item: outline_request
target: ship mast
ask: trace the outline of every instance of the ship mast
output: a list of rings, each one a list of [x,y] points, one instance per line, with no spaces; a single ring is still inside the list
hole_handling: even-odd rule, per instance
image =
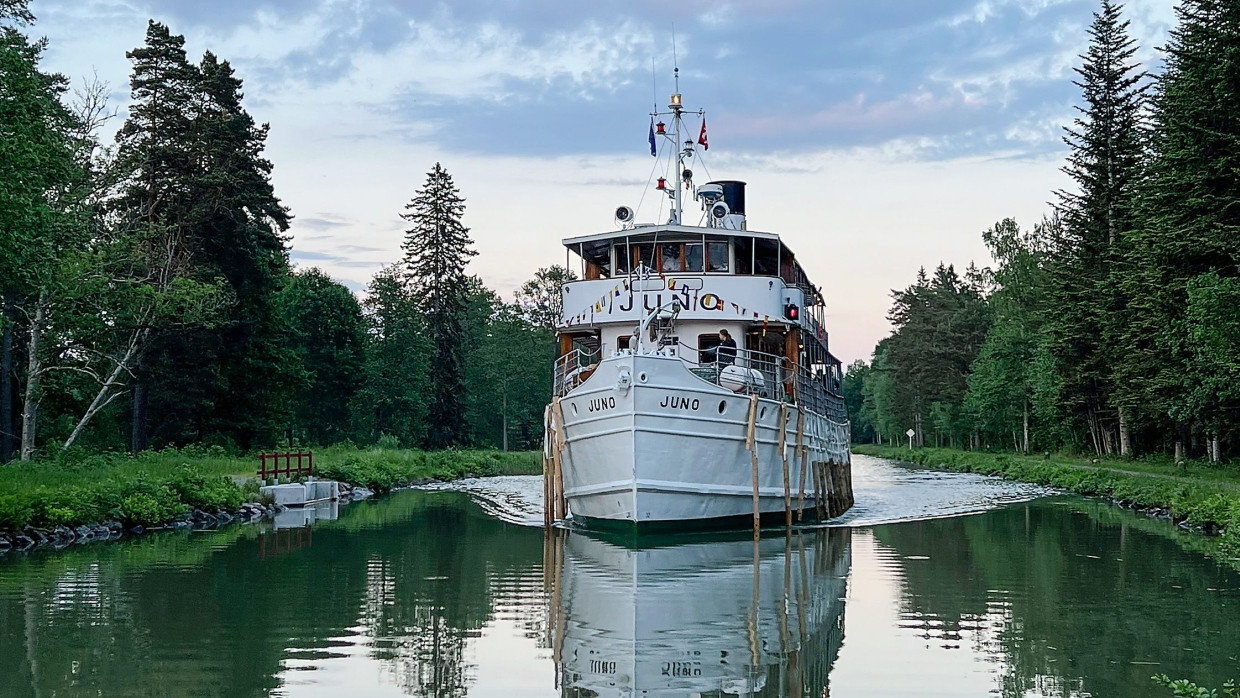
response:
[[[670,112],[653,112],[651,116],[656,117],[670,114],[673,119],[671,133],[665,132],[663,122],[658,123],[656,134],[671,139],[677,149],[675,160],[675,174],[670,191],[666,190],[664,180],[660,177],[658,189],[666,192],[672,202],[668,224],[681,225],[684,206],[682,187],[691,185],[692,171],[685,167],[685,161],[693,156],[695,148],[692,140],[682,140],[684,107],[679,89],[679,67],[674,68],[675,87],[668,105]],[[697,114],[704,115],[704,110],[697,110]]]
[[[679,91],[679,69],[677,65],[674,69],[674,91],[671,97],[669,107],[672,111],[675,137],[675,144],[678,150],[676,160],[676,175],[673,181],[674,195],[673,206],[669,223],[676,225],[680,225],[683,208],[682,195],[683,162],[686,151],[680,149],[681,138],[682,112],[683,108],[681,95]]]

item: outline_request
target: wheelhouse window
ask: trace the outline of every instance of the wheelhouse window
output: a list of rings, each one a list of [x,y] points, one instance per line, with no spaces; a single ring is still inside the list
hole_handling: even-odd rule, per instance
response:
[[[779,276],[779,242],[775,240],[763,239],[755,239],[754,262],[753,274],[767,276]]]
[[[630,260],[630,251],[628,246],[624,244],[618,244],[614,246],[615,267],[617,275],[626,275],[631,271]]]
[[[701,272],[704,270],[703,247],[702,243],[685,243],[683,256],[684,260],[684,271],[695,272]]]
[[[654,271],[658,270],[659,266],[655,257],[655,245],[652,243],[632,244],[632,263],[635,270],[641,267]]]
[[[684,272],[700,273],[704,272],[727,273],[731,270],[730,243],[725,239],[700,239],[692,241],[674,242],[616,244],[612,245],[611,267],[617,275],[626,275],[642,267],[650,271],[663,273]]]
[[[729,272],[729,247],[727,241],[708,241],[706,244],[706,264],[705,269],[709,272]]]
[[[737,237],[735,240],[735,259],[736,273],[742,275],[748,275],[753,274],[753,267],[754,239],[746,237]]]
[[[683,265],[682,258],[682,245],[679,243],[665,243],[661,245],[661,264],[660,269],[665,272],[681,271]]]

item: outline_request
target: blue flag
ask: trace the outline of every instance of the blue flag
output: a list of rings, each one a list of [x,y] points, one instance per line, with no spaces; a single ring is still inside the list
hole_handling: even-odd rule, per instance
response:
[[[650,154],[653,156],[657,156],[657,151],[654,127],[653,117],[651,117],[649,136]]]

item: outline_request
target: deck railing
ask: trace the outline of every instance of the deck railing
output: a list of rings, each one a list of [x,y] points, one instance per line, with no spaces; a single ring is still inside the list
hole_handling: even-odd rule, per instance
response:
[[[553,390],[555,396],[562,396],[569,392],[591,375],[600,358],[600,351],[590,351],[580,348],[575,348],[555,361],[553,377]]]
[[[797,404],[839,423],[845,423],[847,419],[842,397],[828,389],[826,374],[815,374],[802,365],[793,366],[785,356],[751,350],[737,349],[734,360],[720,362],[714,353],[681,343],[659,348],[660,354],[677,356],[689,371],[707,382],[726,387],[734,392]],[[564,396],[591,375],[600,358],[600,352],[576,348],[555,362],[553,387],[555,396]],[[743,370],[724,373],[731,364]]]

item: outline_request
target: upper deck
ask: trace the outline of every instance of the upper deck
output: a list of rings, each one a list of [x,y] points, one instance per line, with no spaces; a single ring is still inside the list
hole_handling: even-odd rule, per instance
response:
[[[803,327],[825,344],[824,301],[818,288],[812,284],[791,249],[774,233],[666,224],[645,226],[565,239],[563,243],[577,262],[568,264],[583,278],[563,287],[564,314],[561,322],[567,328],[622,322],[628,324],[639,322],[643,316],[680,295],[682,320],[738,321]]]

